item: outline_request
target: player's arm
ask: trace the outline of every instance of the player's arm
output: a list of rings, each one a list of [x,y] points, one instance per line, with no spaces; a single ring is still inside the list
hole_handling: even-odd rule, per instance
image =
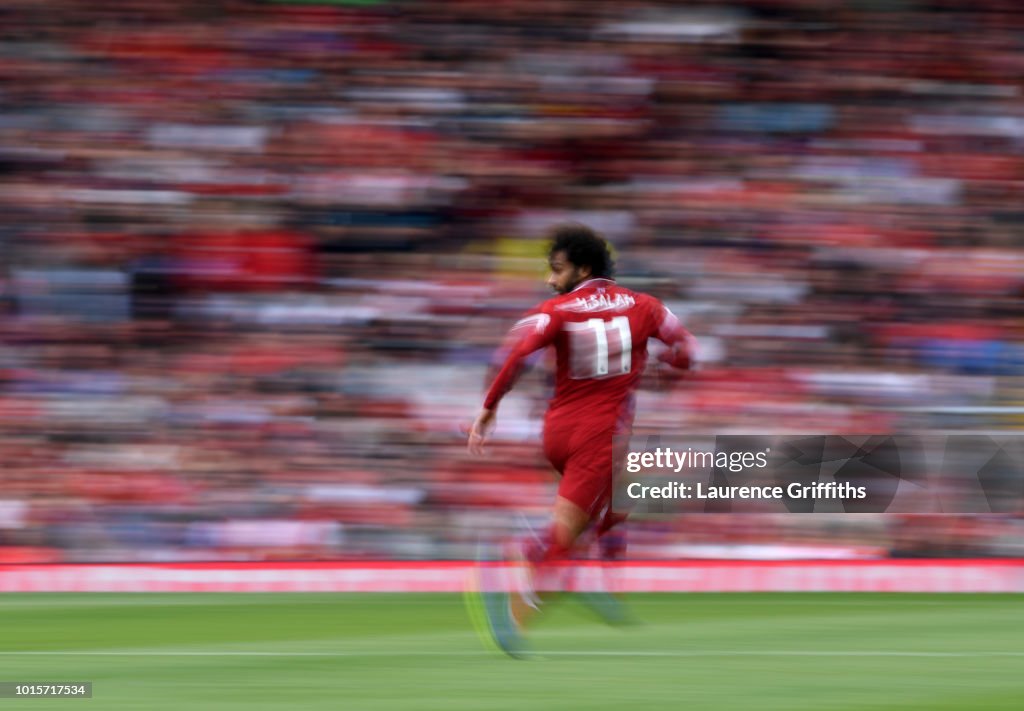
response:
[[[500,401],[513,386],[523,370],[528,356],[553,342],[560,328],[558,318],[542,311],[523,318],[511,329],[504,348],[505,356],[500,367],[491,380],[491,384],[486,395],[483,408],[471,427],[468,445],[471,452],[480,453],[484,442],[493,426]]]
[[[680,370],[689,370],[694,366],[697,341],[668,308],[659,304],[660,311],[655,318],[659,319],[655,337],[668,346],[668,349],[658,355],[658,360]]]

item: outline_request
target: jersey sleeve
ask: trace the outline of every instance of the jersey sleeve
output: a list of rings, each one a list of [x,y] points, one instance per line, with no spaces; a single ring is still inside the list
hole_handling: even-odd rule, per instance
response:
[[[527,357],[536,351],[553,343],[559,331],[561,322],[557,316],[544,310],[537,310],[517,321],[510,331],[503,347],[499,352],[501,365],[494,376],[484,402],[484,407],[488,409],[496,408],[501,399],[513,386],[522,371]]]
[[[670,310],[658,301],[654,305],[655,330],[653,336],[665,344],[670,348],[657,356],[659,360],[677,369],[686,370],[691,368],[695,359],[697,341]]]

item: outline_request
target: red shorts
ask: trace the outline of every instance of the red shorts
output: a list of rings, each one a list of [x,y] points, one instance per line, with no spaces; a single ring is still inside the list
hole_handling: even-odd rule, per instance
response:
[[[614,422],[609,426],[595,427],[593,423],[569,420],[562,418],[550,418],[545,422],[544,435],[544,452],[550,463],[562,475],[557,494],[583,509],[592,519],[611,502],[613,487],[613,438],[616,428]]]

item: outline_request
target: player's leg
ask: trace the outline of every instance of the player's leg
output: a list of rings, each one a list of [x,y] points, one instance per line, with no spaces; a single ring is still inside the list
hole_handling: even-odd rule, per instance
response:
[[[618,428],[621,434],[613,439],[613,458],[612,491],[608,498],[608,505],[598,517],[592,530],[592,538],[599,563],[599,575],[592,579],[592,589],[580,592],[579,599],[605,622],[612,625],[630,624],[635,621],[625,605],[614,593],[616,589],[615,578],[619,570],[619,562],[625,558],[627,541],[624,523],[630,514],[628,498],[616,494],[622,484],[618,476],[624,469],[628,441],[627,437],[629,425],[624,419]]]
[[[592,519],[590,513],[571,500],[560,495],[556,499],[552,515],[552,522],[541,538],[528,543],[524,552],[526,563],[529,567],[528,575],[535,585],[537,581],[542,581],[552,568],[568,559],[577,541]],[[527,589],[511,596],[511,610],[513,619],[519,627],[525,626],[539,609],[539,601],[542,595]]]
[[[540,596],[536,591],[538,582],[551,583],[551,579],[539,580],[538,572],[542,572],[549,576],[553,573],[553,563],[563,560],[568,556],[579,534],[587,526],[586,515],[572,498],[564,496],[567,481],[571,482],[579,477],[579,467],[577,422],[566,418],[552,417],[550,411],[545,420],[543,447],[544,455],[560,477],[559,490],[548,525],[539,535],[529,532],[522,540],[515,542],[507,557],[522,563],[520,598],[515,604],[517,618],[525,622],[540,605]]]
[[[527,568],[525,581],[514,581],[506,564],[484,559],[482,547],[477,565],[467,587],[466,600],[471,619],[479,632],[512,657],[521,658],[528,655],[527,647],[521,633],[522,628],[539,609],[540,599],[534,591],[534,581],[545,578],[558,564],[567,559],[578,538],[590,522],[590,515],[573,502],[559,495],[554,506],[551,523],[542,537],[526,541],[520,554],[512,557],[522,559]]]
[[[595,535],[600,561],[617,561],[625,558],[626,546],[626,538],[624,524],[630,513],[630,501],[628,497],[622,496],[620,474],[625,471],[626,455],[628,447],[628,422],[624,421],[620,426],[620,433],[613,439],[612,452],[613,457],[611,490],[607,507],[599,518],[595,528]]]
[[[625,556],[627,541],[623,524],[628,517],[627,513],[614,511],[610,505],[595,528],[595,538],[597,543],[599,558],[607,562],[622,560]]]
[[[604,509],[610,495],[611,465],[612,461],[610,428],[605,430],[579,427],[578,421],[553,421],[549,418],[545,426],[544,451],[550,462],[562,475],[549,526],[539,538],[529,538],[513,550],[513,556],[525,564],[519,587],[500,597],[507,602],[507,608],[498,609],[497,597],[488,598],[494,603],[487,612],[495,640],[502,649],[516,657],[515,652],[502,643],[502,635],[519,643],[521,629],[539,610],[543,595],[537,592],[538,587],[560,587],[550,585],[562,570],[580,536],[592,523],[596,514]]]
[[[616,626],[631,624],[636,621],[624,603],[614,593],[614,578],[617,563],[625,557],[626,539],[623,524],[629,514],[614,511],[611,504],[598,520],[593,530],[593,540],[596,546],[598,559],[600,563],[600,574],[595,581],[597,587],[579,593],[579,600],[601,618],[605,623]]]
[[[478,561],[467,582],[465,598],[471,621],[485,644],[490,643],[513,658],[523,658],[528,655],[527,647],[511,614],[510,596],[507,590],[507,582],[504,569],[498,562],[485,558],[482,546],[478,553]]]
[[[562,474],[551,523],[543,535],[524,551],[528,569],[526,577],[534,589],[561,586],[559,579],[581,535],[593,522],[596,514],[602,511],[609,502],[611,490],[612,440],[610,430],[584,428],[573,422],[570,428],[547,427],[545,431],[545,450],[553,464],[561,467]],[[513,616],[518,623],[525,624],[538,610],[540,601],[545,594],[527,594],[513,595]]]
[[[549,526],[539,537],[527,532],[522,540],[512,541],[504,551],[504,560],[500,565],[483,559],[483,550],[471,580],[467,600],[471,617],[480,632],[504,652],[514,657],[525,656],[526,645],[520,633],[521,626],[536,610],[540,602],[534,590],[536,563],[560,559],[572,545],[581,527],[579,514],[573,510],[571,503],[557,499]],[[572,428],[557,422],[547,422],[545,428],[544,453],[559,474],[564,472],[571,454]],[[522,564],[520,569],[508,564]]]

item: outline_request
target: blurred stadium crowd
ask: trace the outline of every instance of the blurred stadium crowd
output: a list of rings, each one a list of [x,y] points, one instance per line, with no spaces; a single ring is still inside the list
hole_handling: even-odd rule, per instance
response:
[[[543,297],[544,230],[568,219],[600,229],[617,247],[620,280],[664,299],[701,340],[702,371],[681,383],[652,372],[640,395],[638,431],[863,433],[929,430],[1015,431],[1024,426],[1024,201],[1024,8],[1015,0],[749,0],[692,4],[598,0],[253,2],[239,0],[9,0],[0,9],[0,463],[0,561],[324,558],[454,558],[470,556],[478,536],[510,529],[518,512],[543,516],[553,490],[536,441],[546,384],[539,368],[504,405],[491,458],[469,459],[460,429],[479,409],[487,361],[514,318]],[[690,516],[638,525],[636,555],[1019,555],[1024,553],[1024,520],[1013,516],[750,516]]]

